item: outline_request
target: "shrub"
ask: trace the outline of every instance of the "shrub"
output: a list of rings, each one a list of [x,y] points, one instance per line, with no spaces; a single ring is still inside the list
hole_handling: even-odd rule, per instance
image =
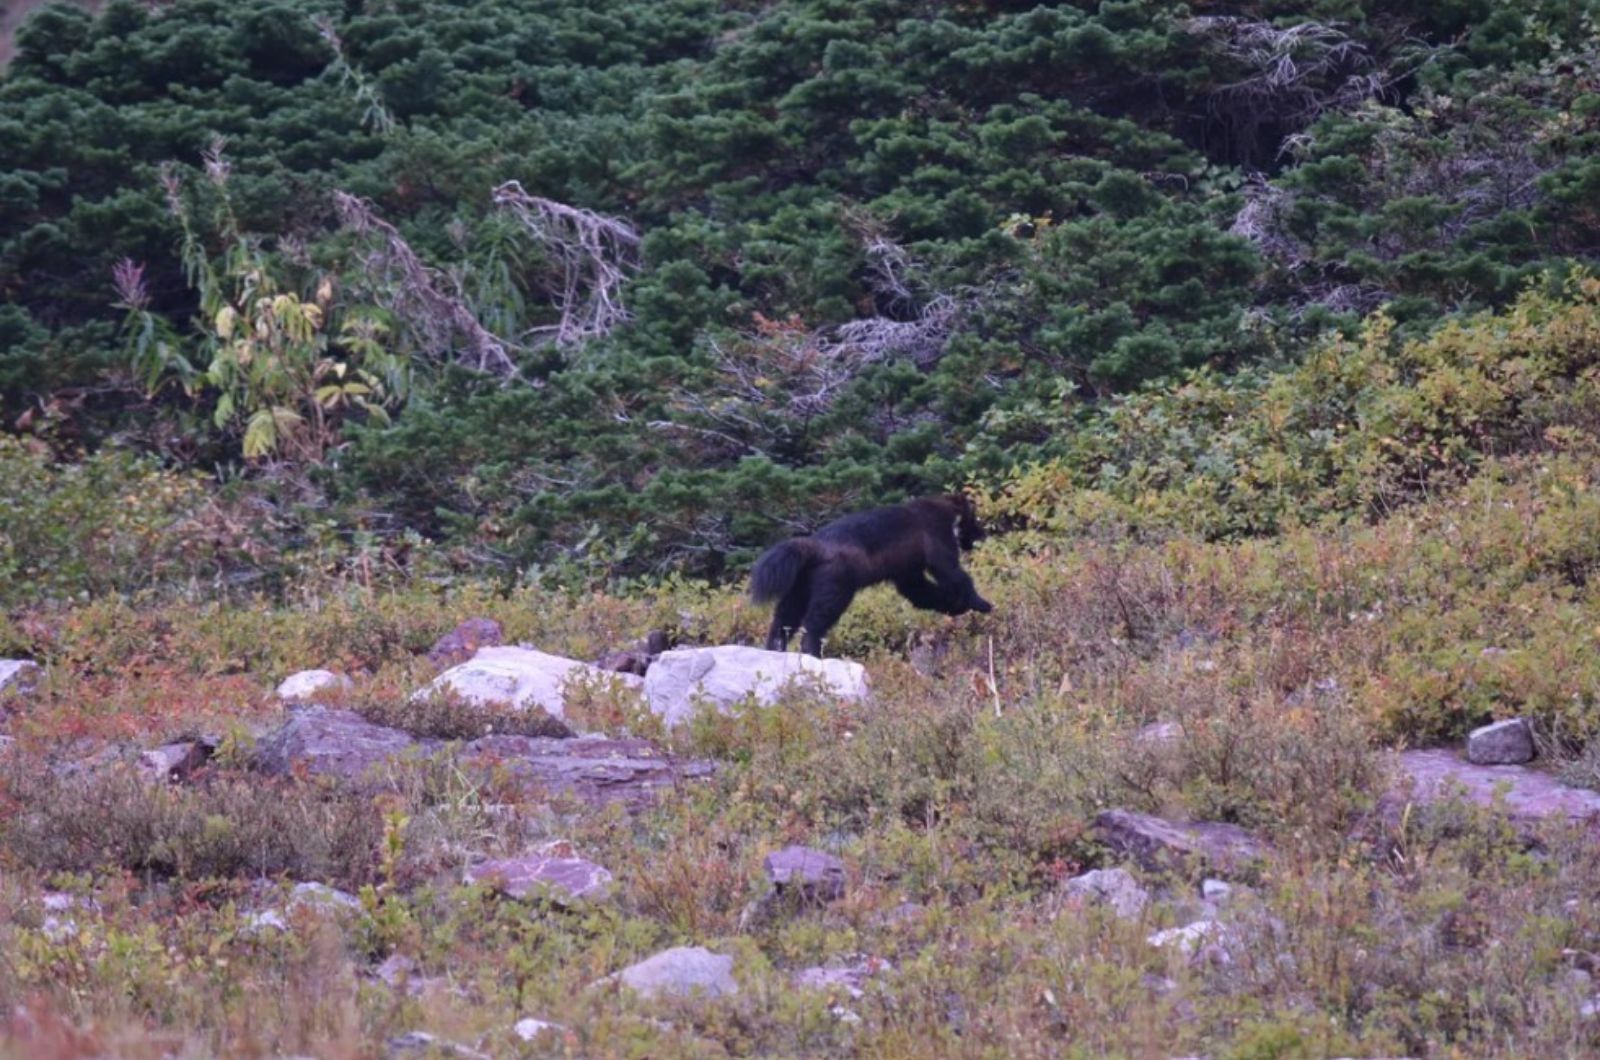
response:
[[[35,603],[47,598],[76,598],[190,581],[210,582],[246,550],[248,528],[234,521],[195,475],[165,470],[152,460],[115,449],[103,449],[74,463],[55,463],[43,445],[0,434],[0,563],[0,608]]]

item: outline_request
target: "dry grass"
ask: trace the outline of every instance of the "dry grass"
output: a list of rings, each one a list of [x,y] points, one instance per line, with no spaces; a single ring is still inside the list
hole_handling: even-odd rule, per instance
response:
[[[369,1056],[386,1037],[419,1027],[499,1055],[1050,1056],[1585,1055],[1600,1043],[1580,1014],[1600,940],[1593,904],[1598,852],[1580,837],[1555,836],[1531,852],[1493,815],[1456,808],[1412,816],[1375,846],[1360,827],[1383,784],[1386,746],[1458,736],[1465,725],[1510,713],[1531,714],[1552,754],[1584,744],[1600,667],[1600,601],[1583,578],[1595,529],[1588,456],[1554,454],[1493,464],[1462,487],[1369,528],[1297,530],[1254,542],[1144,541],[1103,530],[1072,538],[999,540],[975,556],[975,576],[998,606],[993,617],[953,620],[913,612],[890,593],[868,592],[840,626],[834,649],[868,662],[876,698],[847,708],[800,691],[781,704],[700,717],[664,742],[726,763],[716,780],[632,819],[619,810],[566,816],[475,785],[441,759],[374,796],[255,775],[236,752],[185,786],[157,788],[120,771],[64,779],[48,769],[109,739],[148,742],[200,725],[246,735],[274,719],[270,687],[292,668],[329,664],[358,676],[354,707],[442,737],[471,736],[491,720],[456,704],[409,704],[404,695],[432,675],[419,653],[463,617],[482,614],[543,649],[585,658],[662,626],[687,643],[755,638],[765,617],[731,594],[677,584],[631,598],[351,592],[203,608],[107,600],[16,615],[4,649],[45,660],[48,680],[5,723],[21,740],[6,773],[0,828],[0,1011],[26,1011],[0,1030],[0,1053]],[[1143,879],[1159,899],[1134,923],[1062,900],[1060,879],[1109,862],[1087,826],[1112,805],[1237,822],[1260,831],[1275,851],[1223,919],[1237,927],[1227,958],[1189,962],[1144,940],[1197,914],[1193,878]],[[570,908],[507,901],[459,884],[466,864],[560,836],[617,876],[609,899]],[[735,954],[742,993],[717,1003],[649,1003],[584,988],[595,978],[677,943]],[[850,892],[828,908],[750,915],[766,890],[761,859],[788,842],[829,848],[846,862]],[[281,934],[247,929],[283,881],[307,877],[361,890],[362,910],[344,919],[297,911]],[[794,989],[794,970],[861,952],[894,965],[857,1000]],[[626,698],[596,688],[573,707],[586,727],[650,729]],[[94,897],[71,936],[46,930],[40,895],[50,886]],[[405,955],[433,985],[414,998],[371,978],[377,961]],[[563,1022],[566,1033],[529,1045],[509,1031],[526,1014]],[[1133,738],[1158,720],[1182,727],[1173,744]]]

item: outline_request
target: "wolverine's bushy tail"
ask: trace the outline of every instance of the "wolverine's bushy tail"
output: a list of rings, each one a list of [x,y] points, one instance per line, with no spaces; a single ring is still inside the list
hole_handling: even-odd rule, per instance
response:
[[[755,602],[763,603],[779,599],[786,595],[797,580],[817,556],[817,543],[808,538],[792,538],[770,548],[759,557],[751,572],[750,595]]]

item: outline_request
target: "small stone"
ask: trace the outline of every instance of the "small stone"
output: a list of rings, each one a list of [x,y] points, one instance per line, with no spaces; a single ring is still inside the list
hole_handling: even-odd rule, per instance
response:
[[[565,1031],[565,1025],[529,1017],[520,1020],[513,1026],[513,1032],[519,1039],[530,1042],[547,1033]]]
[[[1233,888],[1230,884],[1221,880],[1207,878],[1201,882],[1201,894],[1203,899],[1208,902],[1215,902],[1220,903],[1225,902],[1232,896]]]
[[[28,660],[0,659],[0,696],[30,694],[36,687],[41,670],[37,663]]]
[[[798,897],[802,902],[821,904],[841,898],[845,892],[845,866],[841,860],[827,853],[797,845],[792,845],[766,856],[764,865],[767,874],[781,895]]]
[[[276,689],[277,698],[287,703],[305,702],[342,693],[352,687],[349,678],[325,669],[316,669],[297,672],[284,679]]]
[[[490,1060],[487,1054],[423,1031],[413,1031],[390,1039],[385,1044],[385,1057],[394,1060],[404,1057],[441,1055],[459,1058],[463,1060]]]
[[[737,994],[738,986],[732,975],[733,957],[713,953],[702,947],[676,947],[656,954],[599,982],[604,983],[616,982],[628,987],[647,998],[666,996],[685,997],[698,993],[708,998]]]
[[[303,882],[295,884],[290,893],[290,908],[297,908],[304,906],[333,910],[359,911],[362,907],[360,900],[353,895],[319,882]]]
[[[437,640],[426,655],[429,661],[441,668],[458,664],[471,658],[480,648],[500,646],[504,641],[503,629],[499,621],[483,618],[470,618],[457,625],[454,629]]]
[[[1471,763],[1479,765],[1520,765],[1533,760],[1535,752],[1531,729],[1523,718],[1502,721],[1476,729],[1467,738],[1467,757]]]
[[[1164,996],[1176,990],[1178,986],[1177,982],[1169,977],[1159,976],[1152,973],[1144,973],[1141,977],[1141,984],[1152,993],[1158,996]]]
[[[392,954],[372,970],[372,975],[396,991],[408,997],[418,997],[444,985],[446,981],[440,977],[428,977],[418,974],[420,968],[415,961],[401,954]]]
[[[1120,919],[1135,919],[1142,913],[1148,901],[1149,895],[1125,869],[1112,868],[1091,871],[1065,881],[1063,891],[1067,894],[1104,904]]]
[[[1224,929],[1216,921],[1202,920],[1180,927],[1170,928],[1155,932],[1147,937],[1147,944],[1159,948],[1174,948],[1190,956],[1196,955],[1202,947],[1221,938]]]
[[[271,931],[284,932],[288,931],[288,923],[280,911],[271,909],[251,913],[245,918],[244,931],[249,934],[264,934]]]

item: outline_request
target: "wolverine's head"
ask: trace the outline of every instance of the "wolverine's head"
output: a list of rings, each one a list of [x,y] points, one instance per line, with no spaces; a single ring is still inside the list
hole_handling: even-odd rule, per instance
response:
[[[951,509],[955,517],[953,528],[954,535],[960,549],[964,551],[970,551],[978,541],[987,536],[978,519],[975,505],[971,498],[963,493],[950,493],[939,499]]]

